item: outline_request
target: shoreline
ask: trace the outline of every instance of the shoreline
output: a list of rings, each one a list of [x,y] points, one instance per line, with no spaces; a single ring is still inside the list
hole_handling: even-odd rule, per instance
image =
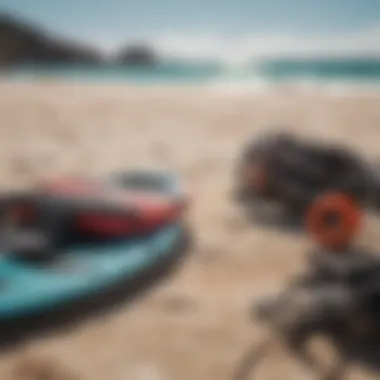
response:
[[[37,77],[11,77],[6,74],[0,77],[0,86],[22,86],[45,85],[72,86],[104,87],[109,88],[124,88],[137,91],[144,90],[186,91],[208,91],[214,93],[229,93],[233,95],[244,93],[256,93],[258,94],[284,92],[295,93],[304,95],[317,94],[336,96],[369,95],[375,95],[380,94],[380,80],[336,79],[301,78],[295,79],[278,80],[255,76],[244,78],[222,77],[203,80],[188,80],[179,78],[171,80],[165,80],[157,78],[157,80],[142,80],[130,78],[115,78],[111,79],[103,78],[96,78],[80,79],[76,77],[62,77],[55,75],[44,74]]]

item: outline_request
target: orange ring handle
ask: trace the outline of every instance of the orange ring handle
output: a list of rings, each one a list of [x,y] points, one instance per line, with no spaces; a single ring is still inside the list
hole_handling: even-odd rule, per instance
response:
[[[340,193],[327,193],[316,198],[310,208],[306,218],[306,226],[307,230],[314,240],[315,240],[324,247],[336,252],[340,252],[348,246],[360,229],[362,221],[362,212],[352,199],[347,195]],[[330,216],[335,218],[335,223],[329,224],[327,220]]]

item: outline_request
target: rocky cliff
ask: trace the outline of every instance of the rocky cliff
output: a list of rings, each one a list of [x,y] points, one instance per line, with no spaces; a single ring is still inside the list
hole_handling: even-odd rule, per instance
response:
[[[96,64],[101,62],[101,57],[100,53],[91,47],[78,44],[53,37],[52,35],[11,16],[0,14],[0,66],[12,66],[12,65],[33,63],[40,64],[54,64],[71,63]]]
[[[156,64],[158,60],[156,53],[152,47],[148,45],[142,44],[135,44],[133,45],[128,45],[120,49],[116,56],[115,60],[117,64],[121,65],[136,66],[152,66]]]

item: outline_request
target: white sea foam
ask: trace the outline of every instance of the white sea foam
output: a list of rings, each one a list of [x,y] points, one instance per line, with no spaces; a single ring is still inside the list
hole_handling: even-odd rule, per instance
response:
[[[364,94],[380,93],[380,80],[372,80],[340,79],[325,79],[313,77],[309,77],[285,79],[278,79],[266,77],[258,75],[237,76],[230,73],[230,75],[223,75],[216,79],[209,81],[204,84],[208,90],[215,92],[220,92],[233,94],[250,93],[259,93],[277,91],[282,91],[296,93],[321,93],[332,96],[346,96],[355,95],[359,93]]]

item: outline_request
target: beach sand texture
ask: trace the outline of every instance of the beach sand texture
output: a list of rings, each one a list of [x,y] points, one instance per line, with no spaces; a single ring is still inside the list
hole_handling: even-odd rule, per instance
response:
[[[184,266],[168,279],[139,300],[101,318],[89,320],[68,330],[37,339],[0,356],[0,378],[6,380],[64,379],[109,380],[230,380],[246,348],[264,335],[263,329],[249,321],[248,306],[252,300],[276,289],[293,273],[302,268],[305,251],[313,245],[303,236],[253,225],[230,199],[233,165],[242,143],[248,138],[266,132],[273,126],[283,126],[303,135],[344,142],[374,158],[379,155],[380,95],[371,94],[329,95],[318,92],[299,93],[282,90],[258,93],[248,91],[234,93],[195,88],[135,88],[124,86],[45,83],[0,85],[0,184],[3,189],[23,186],[46,176],[68,173],[97,175],[132,165],[155,165],[168,167],[180,173],[193,199],[190,220],[196,234],[196,244]],[[270,361],[258,379],[277,380],[316,379],[314,375],[276,350],[275,360]],[[359,239],[374,249],[378,242],[376,220],[367,225]],[[375,379],[374,375],[367,375],[356,367],[349,379]],[[14,373],[14,368],[21,366],[26,373]],[[44,377],[40,374],[39,361],[46,372]]]

